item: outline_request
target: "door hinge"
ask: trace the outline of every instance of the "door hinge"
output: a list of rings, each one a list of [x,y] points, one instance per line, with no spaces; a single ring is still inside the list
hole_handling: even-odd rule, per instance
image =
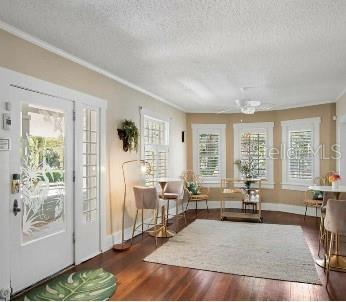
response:
[[[74,169],[73,173],[73,177],[72,175],[73,179],[73,182],[75,182],[76,178],[76,174]]]
[[[72,115],[73,119],[74,122],[76,119],[76,111],[73,111]]]
[[[77,242],[76,241],[75,233],[74,231],[72,235],[74,236],[72,236],[73,238],[73,243]]]

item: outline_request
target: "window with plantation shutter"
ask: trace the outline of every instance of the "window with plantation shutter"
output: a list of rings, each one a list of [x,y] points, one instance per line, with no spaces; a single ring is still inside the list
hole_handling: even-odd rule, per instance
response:
[[[220,134],[212,134],[200,133],[199,136],[199,175],[206,177],[220,177]]]
[[[194,172],[202,177],[205,182],[210,183],[219,183],[221,178],[225,176],[225,124],[193,124],[193,156]]]
[[[254,171],[254,177],[266,178],[267,174],[266,159],[266,132],[257,132],[253,133],[249,132],[241,135],[241,159],[246,161],[251,159],[253,163]]]
[[[251,177],[260,178],[265,180],[262,186],[268,188],[274,188],[273,158],[270,155],[270,151],[273,147],[273,131],[274,123],[270,122],[265,122],[261,123],[238,123],[233,125],[234,133],[234,161],[248,164],[251,169]],[[239,168],[239,165],[234,165],[234,178],[243,178],[248,176],[246,175],[242,175]]]
[[[285,121],[281,123],[282,129],[282,189],[305,190],[307,185],[312,185],[314,177],[319,176],[320,159],[318,154],[320,130],[320,118],[309,118],[297,120]]]
[[[150,164],[150,170],[146,176],[146,181],[147,185],[154,185],[155,179],[167,177],[168,171],[168,158],[169,146],[168,148],[169,140],[168,131],[169,123],[165,121],[154,118],[144,114],[143,130],[144,140],[144,160]]]
[[[312,130],[303,130],[301,131],[289,131],[289,148],[288,159],[289,167],[288,172],[290,178],[295,179],[312,180],[313,176],[313,164],[312,149],[311,149],[313,141],[312,138]]]

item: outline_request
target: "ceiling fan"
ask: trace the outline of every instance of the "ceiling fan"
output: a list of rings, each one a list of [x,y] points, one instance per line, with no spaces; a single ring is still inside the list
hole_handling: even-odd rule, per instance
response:
[[[225,113],[226,113],[237,110],[240,110],[241,113],[248,114],[254,114],[256,110],[261,110],[261,111],[265,110],[269,110],[273,108],[273,104],[265,103],[260,102],[262,101],[257,100],[253,100],[249,98],[245,98],[244,95],[245,89],[254,88],[249,86],[247,87],[241,87],[240,89],[242,93],[242,98],[240,99],[236,99],[234,102],[236,106],[232,106],[226,109],[216,113],[220,114]]]

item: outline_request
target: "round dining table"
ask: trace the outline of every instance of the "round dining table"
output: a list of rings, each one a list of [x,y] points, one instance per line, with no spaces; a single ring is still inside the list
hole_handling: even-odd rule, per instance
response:
[[[337,255],[332,256],[330,262],[331,266],[331,270],[342,272],[346,272],[346,256],[342,255],[340,255],[340,247],[342,247],[345,252],[346,248],[346,242],[342,242],[340,239],[340,236],[337,236]],[[329,186],[325,186],[313,185],[308,187],[309,190],[320,191],[323,193],[323,199],[325,204],[326,202],[326,197],[327,193],[334,193],[335,195],[335,199],[339,199],[341,193],[346,193],[346,186],[344,185],[340,185],[336,187]],[[315,263],[319,265],[319,266],[324,267],[325,263],[324,259],[321,259],[317,258]]]

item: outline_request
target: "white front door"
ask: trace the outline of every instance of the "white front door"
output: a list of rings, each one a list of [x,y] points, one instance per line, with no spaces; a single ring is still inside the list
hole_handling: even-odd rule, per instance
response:
[[[20,175],[20,191],[16,194],[11,194],[11,257],[11,287],[15,293],[73,264],[74,260],[73,227],[73,168],[74,164],[73,145],[74,130],[73,119],[73,102],[17,88],[11,87],[9,100],[12,105],[12,115],[10,163],[10,173]]]

